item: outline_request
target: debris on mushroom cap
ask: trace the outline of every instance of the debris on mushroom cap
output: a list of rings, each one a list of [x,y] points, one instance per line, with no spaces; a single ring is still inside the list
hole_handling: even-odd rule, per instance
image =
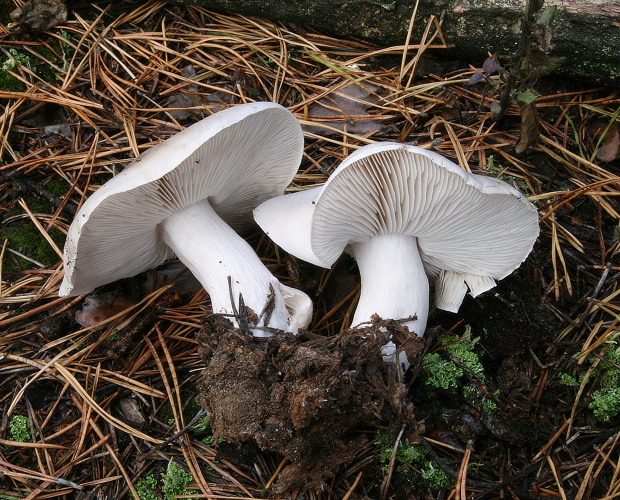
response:
[[[362,147],[346,158],[322,187],[270,199],[255,209],[255,219],[271,238],[284,249],[300,258],[325,267],[330,267],[350,243],[367,241],[374,236],[398,233],[415,236],[424,267],[437,286],[437,305],[448,310],[457,310],[468,286],[474,295],[494,286],[494,280],[507,276],[527,257],[539,232],[537,210],[521,193],[506,183],[497,179],[468,173],[439,154],[413,146],[386,142]],[[303,220],[303,228],[295,227],[292,221]],[[305,237],[299,237],[303,230],[309,231]]]
[[[218,215],[237,230],[251,222],[251,210],[262,201],[282,193],[297,171],[303,151],[303,137],[299,123],[289,111],[276,103],[250,103],[232,107],[202,120],[146,151],[119,174],[97,190],[82,206],[69,229],[64,254],[65,277],[60,289],[60,295],[77,295],[90,292],[96,287],[155,267],[174,255],[159,236],[159,224],[176,211],[206,199]]]

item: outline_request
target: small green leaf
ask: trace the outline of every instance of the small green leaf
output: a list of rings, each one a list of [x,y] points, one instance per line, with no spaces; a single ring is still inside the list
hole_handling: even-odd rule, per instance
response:
[[[562,56],[546,56],[546,64],[542,67],[540,71],[542,76],[552,73],[560,67],[566,62],[567,58]]]
[[[559,13],[559,9],[556,5],[552,5],[547,7],[541,12],[536,21],[536,24],[540,24],[548,26],[556,19]]]
[[[517,96],[517,100],[526,104],[530,104],[536,100],[540,95],[539,93],[532,89],[527,89],[526,91],[522,92],[520,92]]]

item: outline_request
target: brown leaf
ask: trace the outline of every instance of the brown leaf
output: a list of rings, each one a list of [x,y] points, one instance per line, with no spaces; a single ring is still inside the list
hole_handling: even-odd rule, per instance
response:
[[[372,120],[372,115],[368,114],[368,108],[378,103],[379,99],[375,93],[378,88],[364,81],[364,84],[350,84],[329,94],[309,107],[309,119],[319,124],[323,124],[341,131],[346,127],[347,131],[354,134],[365,134],[379,131],[383,128],[380,123]],[[304,131],[326,135],[332,135],[337,132],[318,126],[304,125]]]
[[[207,107],[214,113],[223,109],[228,105],[232,103],[232,98],[231,94],[216,90],[209,94],[205,94],[201,93],[199,85],[195,83],[190,83],[183,91],[170,95],[164,102],[164,107],[169,108],[168,113],[177,120],[184,120],[193,116],[200,118],[204,117],[204,109],[190,109],[200,107]],[[194,79],[197,75],[194,68],[191,64],[182,68],[181,75],[188,79]]]
[[[520,103],[521,113],[521,125],[520,129],[521,135],[516,147],[516,153],[520,154],[524,152],[529,148],[534,146],[538,142],[540,131],[539,122],[535,102],[528,103]]]
[[[136,400],[131,398],[122,398],[119,402],[119,410],[121,414],[121,418],[126,421],[134,425],[142,426],[146,421],[144,417]]]
[[[595,145],[603,133],[605,133],[605,135],[600,143],[596,152],[596,158],[602,162],[610,162],[614,160],[619,156],[620,150],[620,136],[619,129],[617,124],[612,124],[607,131],[607,124],[598,122],[592,125],[592,131],[595,136]]]
[[[82,327],[90,327],[115,315],[134,304],[133,300],[128,297],[117,297],[109,294],[103,295],[89,295],[85,300],[82,309],[76,313],[76,320]],[[105,326],[100,326],[95,329],[100,329],[105,328]]]

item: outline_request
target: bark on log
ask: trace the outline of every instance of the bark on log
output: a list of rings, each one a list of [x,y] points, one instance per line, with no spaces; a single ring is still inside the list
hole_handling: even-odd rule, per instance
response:
[[[415,0],[172,0],[177,3],[200,5],[212,10],[226,11],[308,26],[321,32],[346,37],[360,38],[383,46],[404,44]],[[592,82],[615,84],[620,83],[620,0],[545,0],[543,8],[554,5],[558,8],[558,15],[551,24],[553,33],[549,55],[566,57],[568,61],[559,69],[560,73]],[[419,39],[430,15],[443,18],[443,32],[448,43],[453,45],[448,54],[480,66],[488,52],[506,55],[515,50],[519,37],[519,28],[525,8],[525,0],[420,0],[415,26],[411,40],[413,44]]]

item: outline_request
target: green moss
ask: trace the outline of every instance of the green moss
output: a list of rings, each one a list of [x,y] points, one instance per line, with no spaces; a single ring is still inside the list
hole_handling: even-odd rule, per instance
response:
[[[593,61],[584,60],[576,65],[576,74],[581,77],[588,80],[599,81],[603,78],[605,82],[609,80],[615,80],[620,79],[620,68],[616,63],[592,60]]]
[[[603,423],[610,423],[620,415],[620,370],[617,368],[620,364],[620,346],[617,335],[614,339],[607,341],[605,347],[602,362],[598,365],[597,370],[599,377],[599,389],[592,393],[592,402],[588,405],[597,420]]]
[[[615,334],[612,338],[605,342],[599,353],[595,356],[591,356],[587,359],[590,364],[597,363],[588,380],[596,380],[598,385],[591,395],[591,401],[588,406],[596,420],[604,424],[609,424],[615,421],[620,415],[620,368],[620,334]],[[586,364],[568,371],[570,373],[559,373],[558,380],[560,384],[571,387],[578,387],[583,383],[584,371],[588,368]]]
[[[205,415],[199,419],[195,425],[191,428],[192,432],[203,432],[209,430],[211,426],[207,416]]]
[[[53,209],[52,205],[48,202],[44,200],[37,198],[31,197],[26,200],[29,208],[34,213],[50,213]]]
[[[577,387],[581,384],[580,383],[574,375],[567,373],[560,373],[558,377],[558,380],[560,384],[565,385],[571,387]]]
[[[494,400],[489,398],[486,387],[478,384],[468,384],[463,389],[463,393],[465,398],[470,405],[476,408],[480,408],[487,413],[494,413],[497,408],[497,404]],[[495,390],[492,395],[496,398],[499,396],[499,391]]]
[[[423,463],[427,454],[427,450],[422,445],[409,443],[408,440],[404,440],[400,444],[396,452],[396,461],[401,464],[418,464]],[[390,463],[394,446],[394,441],[389,435],[378,433],[377,446],[381,447],[378,455],[379,460],[385,467]]]
[[[465,334],[461,339],[453,335],[445,338],[441,343],[445,346],[444,350],[452,359],[445,359],[438,353],[432,353],[425,356],[422,365],[427,374],[426,384],[435,388],[448,389],[454,389],[461,385],[460,379],[465,373],[463,369],[454,362],[455,361],[468,370],[469,374],[474,376],[482,383],[485,379],[484,369],[474,349],[479,339],[471,337],[471,329],[467,325]]]
[[[450,335],[442,340],[442,349],[438,352],[428,354],[423,358],[422,365],[426,379],[424,383],[432,389],[462,392],[463,396],[469,404],[487,413],[493,413],[497,408],[496,401],[499,395],[499,391],[490,391],[486,386],[486,376],[484,368],[476,351],[476,347],[479,339],[471,337],[471,327],[467,325],[463,336]]]
[[[0,245],[4,245],[4,240],[8,240],[8,247],[46,266],[54,264],[60,259],[57,254],[29,218],[22,218],[0,224]],[[3,268],[4,272],[11,273],[36,268],[33,263],[14,254],[6,252],[4,257]],[[51,204],[35,199],[28,199],[27,203],[32,213],[50,213],[52,209]],[[48,233],[59,248],[63,248],[65,236],[62,232],[52,227]],[[5,214],[7,218],[21,212]]]
[[[69,44],[70,38],[69,34],[63,30],[59,30],[60,40],[56,38],[50,38],[46,40],[49,45],[38,45],[34,50],[46,60],[52,62],[63,71],[67,66],[68,60],[74,53],[73,47]],[[54,67],[47,64],[43,60],[38,66],[38,73],[41,78],[48,82],[52,82],[62,78],[62,76]]]
[[[137,492],[139,497],[139,498],[135,500],[158,500],[158,496],[155,491],[157,487],[157,479],[152,475],[147,475],[144,479],[139,481],[135,484],[135,488]]]
[[[27,86],[9,72],[15,73],[18,66],[23,65],[28,63],[28,58],[20,51],[14,48],[9,48],[9,56],[2,59],[0,59],[0,90],[15,92],[23,92]]]
[[[451,480],[435,461],[431,460],[427,457],[428,452],[424,446],[420,444],[412,444],[406,439],[400,442],[396,450],[396,481],[401,483],[406,482],[417,491],[422,492],[429,488],[436,490],[444,488],[450,485]],[[379,433],[376,445],[380,448],[376,456],[385,469],[391,461],[394,448],[394,440],[386,434]]]
[[[21,415],[14,415],[9,422],[9,432],[12,440],[20,442],[28,442],[31,438],[31,434],[30,421],[28,417]]]
[[[194,480],[193,476],[182,469],[171,461],[170,461],[163,479],[162,491],[166,499],[171,499],[175,496],[180,495],[190,495],[197,492],[194,490],[188,489],[188,487]]]
[[[55,195],[60,197],[66,193],[67,189],[67,183],[64,179],[56,178],[46,184],[46,188]]]
[[[450,479],[444,471],[438,466],[436,462],[431,461],[427,461],[421,468],[422,474],[422,478],[428,482],[430,489],[436,490],[448,487],[450,484]]]
[[[188,488],[191,483],[195,481],[192,475],[182,469],[171,460],[168,464],[166,471],[161,480],[158,480],[154,474],[150,474],[135,484],[135,488],[138,494],[139,498],[134,500],[157,500],[161,498],[165,500],[171,500],[180,495],[184,495],[189,496],[197,493],[197,491]],[[162,496],[158,493],[158,489],[164,495]]]
[[[217,443],[214,439],[213,436],[205,436],[201,441],[204,445],[208,447],[212,447],[217,444],[220,444],[226,442],[226,438],[223,436],[219,436],[217,440]]]
[[[589,404],[589,408],[592,410],[593,414],[598,421],[605,423],[611,423],[620,413],[620,388],[616,387],[611,387],[609,388],[599,389],[592,394],[593,401]]]
[[[19,223],[13,223],[0,228],[0,241],[8,240],[8,247],[44,265],[51,265],[57,261],[58,257],[47,241],[33,225],[32,227]],[[20,269],[33,269],[33,263],[16,256],[19,262]],[[62,235],[59,231],[53,228],[50,233],[53,238],[59,239]],[[6,269],[9,273],[18,269],[11,269],[10,262]]]
[[[425,384],[435,388],[447,390],[459,387],[459,381],[463,374],[463,370],[453,362],[442,358],[439,353],[432,353],[427,355],[423,358],[422,367],[426,373],[426,377]]]
[[[475,346],[480,338],[471,338],[471,327],[467,324],[465,331],[465,335],[461,338],[454,336],[448,336],[443,342],[445,349],[450,355],[468,368],[470,373],[474,375],[481,381],[485,381],[484,369],[480,361],[478,356],[474,351]]]
[[[66,66],[68,58],[73,54],[74,50],[68,42],[71,38],[63,29],[58,32],[62,40],[50,36],[46,41],[48,45],[41,44],[33,47],[35,52],[41,55],[41,58],[27,51],[13,47],[9,49],[9,56],[0,60],[0,89],[15,92],[20,92],[25,90],[26,86],[23,82],[11,75],[9,72],[17,73],[20,66],[26,67],[33,71],[41,80],[50,83],[56,82],[62,76],[55,67],[48,63],[52,63],[62,70]]]
[[[0,90],[11,92],[23,92],[26,88],[25,84],[16,78],[11,75],[6,71],[0,70]]]

